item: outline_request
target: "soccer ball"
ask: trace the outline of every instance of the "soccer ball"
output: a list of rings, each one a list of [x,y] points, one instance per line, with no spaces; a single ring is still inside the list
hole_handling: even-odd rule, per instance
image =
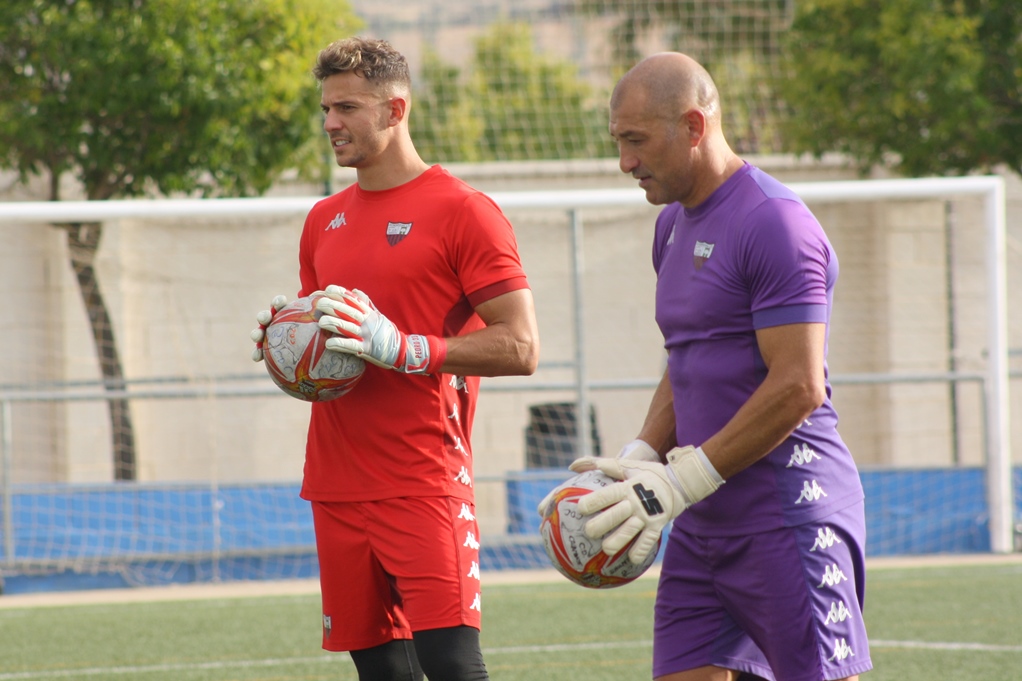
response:
[[[581,496],[618,482],[597,470],[582,473],[570,479],[558,487],[546,509],[546,514],[541,523],[540,530],[546,552],[553,566],[570,580],[584,587],[597,589],[617,587],[633,581],[647,570],[655,560],[660,546],[659,542],[640,565],[633,564],[627,557],[631,542],[612,557],[602,552],[602,539],[591,539],[584,534],[583,525],[593,516],[583,516],[577,509],[578,500]]]
[[[273,382],[288,395],[305,401],[316,402],[332,400],[351,391],[362,377],[366,365],[362,359],[350,354],[326,350],[325,343],[332,334],[321,329],[317,322],[322,313],[315,309],[315,303],[323,294],[314,294],[293,301],[278,311],[266,329],[262,345],[265,365]]]

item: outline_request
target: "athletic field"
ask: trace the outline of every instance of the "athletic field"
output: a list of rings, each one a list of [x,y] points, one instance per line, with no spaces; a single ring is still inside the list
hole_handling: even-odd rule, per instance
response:
[[[83,681],[233,681],[356,680],[353,666],[345,654],[326,654],[318,648],[320,620],[315,582],[248,582],[223,585],[0,597],[0,681],[79,679]],[[1022,680],[1022,556],[870,562],[866,617],[873,644],[874,669],[863,681]],[[485,573],[483,646],[493,681],[609,681],[650,679],[652,605],[656,581],[650,575],[619,589],[595,592],[576,587],[552,573]]]

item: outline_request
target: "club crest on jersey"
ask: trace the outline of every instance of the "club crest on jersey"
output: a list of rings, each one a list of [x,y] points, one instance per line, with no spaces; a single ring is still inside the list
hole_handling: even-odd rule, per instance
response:
[[[701,269],[711,255],[714,248],[714,244],[696,241],[694,249],[693,258],[694,265],[697,270]]]
[[[392,246],[396,245],[408,235],[412,227],[412,223],[388,222],[386,233],[388,243]]]

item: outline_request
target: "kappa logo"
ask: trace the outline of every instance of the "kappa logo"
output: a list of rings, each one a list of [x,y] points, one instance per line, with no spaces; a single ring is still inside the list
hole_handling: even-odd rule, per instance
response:
[[[809,464],[814,459],[821,459],[820,455],[810,448],[808,444],[803,444],[801,448],[796,444],[794,447],[794,451],[786,467],[790,468],[796,465],[801,466]]]
[[[824,624],[827,625],[840,623],[852,618],[852,614],[842,600],[837,602],[832,602],[830,610]]]
[[[824,490],[819,485],[815,479],[811,482],[805,481],[799,497],[795,502],[796,504],[800,504],[804,501],[817,501],[822,497],[828,496]]]
[[[835,544],[843,543],[830,527],[823,527],[818,530],[817,537],[812,548],[810,550],[814,552],[818,550],[827,550]]]
[[[698,241],[696,241],[693,256],[693,262],[696,269],[699,271],[710,257],[714,248],[714,244]]]
[[[461,391],[467,393],[469,392],[466,379],[460,376],[451,375],[449,381],[449,385],[456,390]]]
[[[390,246],[394,246],[406,237],[410,233],[413,223],[388,222],[386,230],[387,240]]]
[[[653,516],[664,513],[664,508],[656,496],[655,492],[646,488],[640,483],[633,485],[633,488],[647,514]]]
[[[462,466],[460,472],[455,476],[454,480],[461,483],[466,486],[472,487],[472,481],[467,468]]]
[[[477,581],[481,581],[481,575],[480,568],[478,562],[473,560],[470,567],[467,577],[476,579]]]
[[[847,577],[836,563],[826,567],[821,583],[819,584],[817,588],[822,588],[825,586],[832,587],[842,581],[848,581]]]
[[[343,212],[337,214],[328,224],[325,231],[328,231],[340,228],[342,226],[346,225],[346,220]]]
[[[480,544],[476,538],[473,532],[467,532],[465,541],[462,546],[473,550],[477,550],[480,548]]]
[[[851,647],[847,643],[845,637],[835,640],[834,653],[829,659],[831,661],[842,661],[850,657],[854,657],[855,655]]]

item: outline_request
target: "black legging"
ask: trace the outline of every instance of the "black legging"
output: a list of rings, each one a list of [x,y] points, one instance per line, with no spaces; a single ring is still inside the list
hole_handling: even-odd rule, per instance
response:
[[[478,629],[466,626],[460,626],[415,632],[413,641],[397,640],[372,648],[354,651],[350,654],[358,672],[360,681],[421,681],[425,678],[431,681],[489,681],[482,656]]]

